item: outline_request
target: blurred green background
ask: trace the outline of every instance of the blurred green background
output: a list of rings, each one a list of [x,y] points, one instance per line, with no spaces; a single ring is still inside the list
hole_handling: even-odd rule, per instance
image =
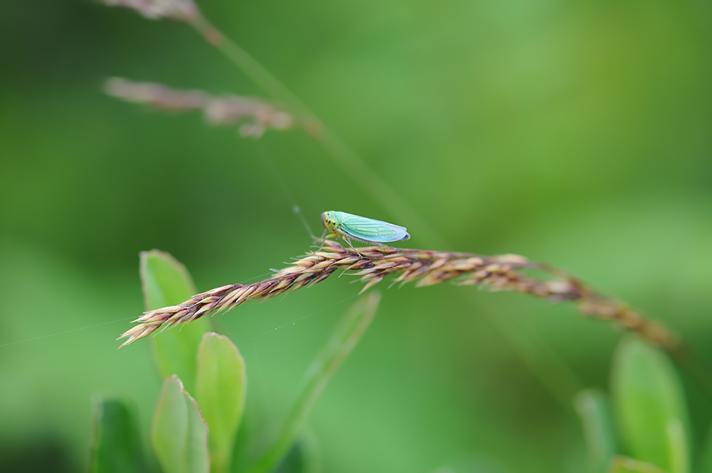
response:
[[[195,115],[173,116],[120,102],[101,94],[102,80],[113,75],[214,92],[261,95],[261,91],[184,25],[146,21],[131,12],[82,1],[9,0],[0,16],[0,230],[0,471],[78,471],[86,467],[92,399],[101,394],[133,400],[146,433],[160,385],[146,342],[117,352],[115,338],[142,309],[136,253],[153,247],[169,251],[189,267],[200,289],[259,278],[307,249],[311,241],[291,208],[297,203],[316,231],[321,210],[337,209],[406,224],[414,237],[408,245],[433,247],[421,234],[438,233],[447,249],[489,253],[515,252],[558,265],[666,323],[711,360],[712,202],[712,94],[712,13],[707,2],[626,1],[326,1],[306,2],[206,0],[204,12],[287,84],[422,216],[422,222],[405,222],[330,158],[313,139],[298,131],[271,132],[258,141],[241,139],[234,128],[211,128]],[[383,285],[384,299],[375,323],[325,393],[309,424],[319,440],[325,472],[429,472],[466,463],[479,472],[578,472],[586,454],[571,400],[581,387],[607,387],[611,353],[620,335],[607,324],[584,319],[570,306],[558,306],[512,294],[491,294],[454,286],[390,289]],[[238,344],[248,364],[250,408],[278,420],[296,393],[302,375],[359,289],[347,277],[270,301],[250,304],[214,320]],[[710,403],[689,389],[695,439],[700,442],[712,416]]]

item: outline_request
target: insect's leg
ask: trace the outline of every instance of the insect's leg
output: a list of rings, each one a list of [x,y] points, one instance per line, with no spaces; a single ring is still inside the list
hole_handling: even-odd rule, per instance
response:
[[[343,238],[347,243],[352,250],[360,257],[364,256],[358,251],[358,249],[353,246],[352,241],[350,238],[344,235]]]

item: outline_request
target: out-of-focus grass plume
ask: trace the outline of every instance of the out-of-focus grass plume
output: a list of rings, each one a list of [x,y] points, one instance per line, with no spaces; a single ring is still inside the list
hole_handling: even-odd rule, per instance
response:
[[[187,111],[201,111],[208,122],[214,124],[240,124],[239,129],[243,136],[261,136],[266,129],[284,130],[290,128],[293,122],[291,115],[269,103],[251,97],[231,96],[212,96],[200,90],[177,90],[160,84],[130,81],[122,78],[112,78],[105,83],[105,90],[107,94],[126,101],[150,106],[155,108],[174,112]]]

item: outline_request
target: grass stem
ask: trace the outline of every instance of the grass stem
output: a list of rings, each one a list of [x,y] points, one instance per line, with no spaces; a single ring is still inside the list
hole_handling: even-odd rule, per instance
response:
[[[294,443],[306,419],[327,385],[340,366],[353,350],[373,320],[380,300],[378,293],[371,293],[358,301],[349,309],[332,334],[331,339],[323,350],[315,359],[306,375],[303,386],[280,429],[275,442],[250,471],[250,473],[272,473],[278,466]]]

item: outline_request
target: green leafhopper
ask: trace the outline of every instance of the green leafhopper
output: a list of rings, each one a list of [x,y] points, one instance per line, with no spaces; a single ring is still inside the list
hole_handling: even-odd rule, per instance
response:
[[[351,239],[369,243],[388,243],[410,239],[410,235],[405,227],[400,226],[386,222],[338,211],[326,211],[321,214],[322,222],[327,231],[340,235],[348,241]]]

